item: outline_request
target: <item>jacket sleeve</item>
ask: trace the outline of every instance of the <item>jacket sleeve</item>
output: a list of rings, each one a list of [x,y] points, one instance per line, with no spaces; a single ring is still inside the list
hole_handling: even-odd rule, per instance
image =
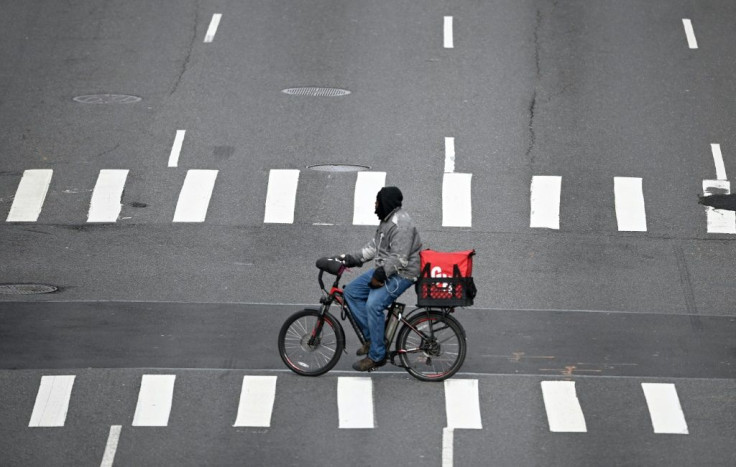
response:
[[[376,246],[375,237],[372,240],[362,247],[359,251],[350,253],[351,256],[358,259],[363,263],[365,263],[371,260],[375,257],[377,248]]]
[[[407,267],[413,244],[415,235],[415,229],[413,225],[399,222],[393,226],[389,233],[387,242],[388,244],[388,255],[383,266],[387,277],[390,277]]]

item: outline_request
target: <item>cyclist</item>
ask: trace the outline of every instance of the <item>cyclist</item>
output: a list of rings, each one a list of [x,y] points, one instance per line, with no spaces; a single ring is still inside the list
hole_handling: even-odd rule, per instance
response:
[[[421,239],[412,219],[402,207],[403,196],[399,188],[392,186],[383,188],[378,192],[375,206],[375,212],[380,222],[373,239],[358,252],[340,255],[348,267],[360,266],[374,258],[375,267],[360,275],[344,288],[344,296],[353,312],[367,342],[355,353],[359,356],[366,355],[366,357],[354,363],[353,368],[358,371],[368,371],[386,364],[387,351],[384,341],[384,333],[385,319],[383,311],[409,287],[414,283],[420,272],[420,259]]]

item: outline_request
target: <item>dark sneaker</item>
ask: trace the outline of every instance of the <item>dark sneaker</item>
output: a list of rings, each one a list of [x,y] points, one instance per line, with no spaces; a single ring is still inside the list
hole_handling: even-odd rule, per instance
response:
[[[367,357],[365,359],[359,360],[352,365],[354,370],[362,372],[371,371],[386,364],[386,357],[382,360],[377,362]]]
[[[356,352],[357,357],[358,356],[366,355],[369,353],[370,345],[370,341],[366,341]]]

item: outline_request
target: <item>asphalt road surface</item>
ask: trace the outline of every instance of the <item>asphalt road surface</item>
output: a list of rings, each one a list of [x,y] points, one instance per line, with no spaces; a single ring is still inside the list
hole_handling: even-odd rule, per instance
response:
[[[0,461],[4,465],[736,465],[736,222],[734,210],[710,208],[700,197],[729,195],[736,166],[736,52],[735,3],[725,0],[686,0],[307,1],[44,1],[3,2],[0,33],[0,284],[52,284],[56,293],[19,295],[0,285]],[[473,307],[455,313],[467,331],[470,352],[460,373],[445,384],[419,383],[398,368],[387,367],[363,377],[349,369],[356,343],[347,325],[349,348],[334,371],[320,378],[301,378],[285,370],[274,345],[280,325],[290,313],[317,302],[315,258],[358,249],[374,231],[370,196],[382,185],[397,185],[428,249],[476,249],[474,277],[480,291]],[[362,166],[362,172],[312,170],[319,164]],[[283,91],[295,88],[317,88],[328,97]],[[411,290],[402,299],[413,305]]]

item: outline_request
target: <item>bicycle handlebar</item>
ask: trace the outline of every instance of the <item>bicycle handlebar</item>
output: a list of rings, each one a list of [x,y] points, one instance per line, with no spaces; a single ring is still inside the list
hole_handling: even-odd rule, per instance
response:
[[[332,257],[322,257],[316,261],[316,266],[320,271],[318,277],[318,281],[322,290],[326,290],[322,279],[324,271],[337,276],[336,281],[337,283],[343,273],[347,268],[342,260]]]

